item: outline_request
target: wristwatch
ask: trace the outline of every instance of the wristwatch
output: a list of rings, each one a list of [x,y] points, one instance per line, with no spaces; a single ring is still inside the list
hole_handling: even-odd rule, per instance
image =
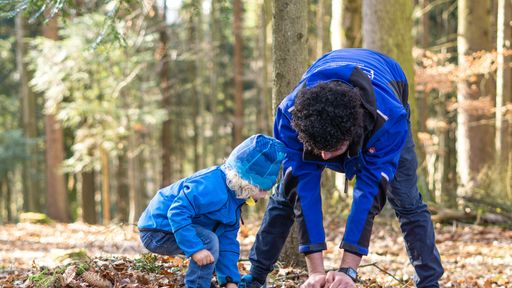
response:
[[[350,267],[343,267],[338,269],[338,272],[341,272],[345,274],[351,278],[354,282],[357,282],[357,277],[358,275],[356,270]]]

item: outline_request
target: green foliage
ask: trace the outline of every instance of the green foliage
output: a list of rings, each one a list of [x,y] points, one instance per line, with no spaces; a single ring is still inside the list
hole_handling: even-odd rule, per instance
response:
[[[21,213],[19,216],[19,222],[22,223],[45,224],[50,224],[54,222],[45,214],[41,213],[29,212],[24,212],[26,213]]]
[[[0,175],[6,175],[7,172],[14,170],[15,167],[27,158],[26,151],[26,147],[35,144],[33,140],[30,140],[24,137],[23,132],[18,129],[14,129],[16,130],[0,131]]]
[[[73,130],[75,134],[72,156],[65,161],[65,171],[76,173],[99,166],[99,156],[93,153],[101,147],[114,155],[125,148],[130,134],[160,123],[163,119],[163,111],[159,109],[160,95],[151,79],[145,79],[143,73],[154,61],[150,49],[154,35],[141,31],[135,31],[125,22],[117,23],[119,29],[125,31],[126,39],[129,45],[125,47],[117,43],[101,44],[94,49],[90,48],[96,41],[96,36],[101,29],[106,17],[101,15],[93,14],[71,20],[59,33],[63,40],[55,41],[44,38],[35,39],[30,57],[34,74],[31,84],[35,90],[42,93],[45,98],[45,113],[55,113],[64,126]]]
[[[155,254],[147,253],[143,253],[140,258],[135,259],[135,264],[134,269],[150,273],[159,273],[162,268],[162,266],[157,262],[158,258]]]
[[[43,270],[36,274],[31,275],[28,277],[28,281],[29,281],[37,288],[46,288],[53,287],[53,285],[58,278],[58,276],[55,272],[51,272],[46,268],[43,269]]]
[[[103,6],[105,19],[101,30],[96,36],[92,47],[95,47],[104,42],[114,42],[124,44],[126,43],[122,34],[117,28],[117,24],[122,21],[119,15],[120,11],[130,11],[133,4],[140,5],[140,1],[130,0],[104,0],[92,1],[78,5],[77,1],[65,0],[0,0],[0,18],[11,18],[22,12],[30,16],[29,23],[33,23],[40,19],[46,22],[59,15],[64,15],[62,18],[65,22],[69,15],[73,15],[82,14],[83,7],[92,9],[94,11]]]

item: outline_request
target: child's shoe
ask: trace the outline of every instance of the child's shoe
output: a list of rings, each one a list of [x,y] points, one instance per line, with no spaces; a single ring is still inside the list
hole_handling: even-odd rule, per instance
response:
[[[238,286],[240,288],[265,288],[267,287],[265,282],[260,282],[253,278],[253,276],[249,274],[247,274],[242,277],[240,282]]]

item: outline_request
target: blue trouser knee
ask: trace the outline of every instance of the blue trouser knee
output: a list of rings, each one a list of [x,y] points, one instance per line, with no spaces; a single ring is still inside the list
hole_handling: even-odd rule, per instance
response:
[[[188,270],[186,274],[185,281],[186,287],[193,288],[211,288],[211,281],[215,266],[219,256],[219,241],[217,235],[213,232],[199,226],[194,225],[197,234],[205,246],[205,247],[213,256],[215,261],[211,264],[201,266],[191,259]],[[142,242],[146,249],[156,254],[172,256],[180,254],[183,254],[176,241],[174,234],[165,232],[155,231],[141,231],[140,236]]]

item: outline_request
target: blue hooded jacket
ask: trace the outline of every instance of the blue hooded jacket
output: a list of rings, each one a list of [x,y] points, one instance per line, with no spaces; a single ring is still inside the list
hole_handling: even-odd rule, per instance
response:
[[[219,256],[215,268],[220,285],[226,283],[228,276],[233,283],[239,283],[240,277],[237,264],[240,248],[237,237],[241,215],[241,208],[247,199],[237,198],[235,192],[227,186],[225,169],[233,169],[242,179],[263,190],[269,190],[276,182],[284,155],[284,145],[274,138],[261,134],[257,134],[250,137],[237,146],[231,153],[225,164],[196,172],[192,175],[158,191],[149,204],[139,219],[138,226],[140,231],[161,231],[174,234],[178,245],[188,258],[205,247],[192,225],[197,225],[214,232],[218,236],[219,244]]]
[[[178,181],[158,191],[149,204],[139,219],[138,226],[140,231],[161,231],[174,234],[178,245],[187,257],[205,248],[201,240],[196,234],[192,224],[198,225],[214,232],[219,237],[219,257],[215,267],[219,283],[226,283],[226,277],[230,276],[233,282],[238,283],[240,279],[237,263],[239,258],[240,248],[237,238],[241,213],[241,208],[247,200],[236,198],[235,193],[227,187],[225,174],[219,165],[211,168],[199,171],[191,176]]]
[[[339,49],[326,54],[316,61],[306,72],[294,90],[282,101],[277,110],[274,126],[274,134],[277,139],[284,143],[287,148],[287,154],[283,164],[283,172],[291,172],[299,198],[302,217],[299,216],[300,252],[307,253],[326,250],[325,234],[323,226],[320,187],[321,172],[326,168],[345,173],[348,179],[357,178],[353,193],[353,201],[343,240],[340,247],[351,252],[364,255],[368,253],[369,241],[374,217],[378,212],[375,207],[378,200],[379,191],[384,192],[388,182],[392,180],[396,171],[400,154],[406,140],[408,130],[407,113],[404,106],[407,101],[407,80],[398,63],[391,59],[377,52],[365,49]],[[296,97],[302,87],[310,88],[320,83],[330,81],[341,81],[349,85],[360,89],[365,112],[364,123],[365,134],[362,140],[351,142],[347,152],[333,159],[325,160],[304,148],[291,124],[292,114]]]

